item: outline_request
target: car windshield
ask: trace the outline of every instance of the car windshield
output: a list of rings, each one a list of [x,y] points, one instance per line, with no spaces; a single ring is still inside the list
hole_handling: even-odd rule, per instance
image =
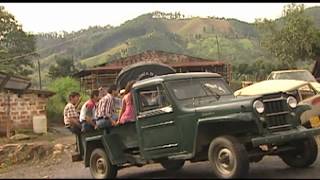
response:
[[[297,71],[293,72],[285,72],[277,74],[276,78],[274,79],[286,79],[299,80],[311,82],[317,82],[316,80],[310,72],[306,71]]]
[[[233,94],[232,93],[229,88],[225,81],[222,80],[224,79],[218,78],[198,78],[196,79],[186,79],[174,81],[170,81],[168,84],[169,88],[173,93],[175,97],[179,100],[184,100],[196,98],[211,97],[215,98],[217,101],[222,96],[229,95]]]

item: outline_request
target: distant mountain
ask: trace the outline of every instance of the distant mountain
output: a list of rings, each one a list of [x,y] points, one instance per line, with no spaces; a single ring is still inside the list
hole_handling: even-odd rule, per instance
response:
[[[70,33],[48,33],[36,35],[37,41],[37,48],[40,52],[42,66],[46,71],[51,64],[53,64],[58,56],[67,56],[74,60],[77,66],[93,67],[93,66],[126,56],[136,54],[148,50],[161,50],[215,60],[221,60],[230,62],[234,64],[242,62],[254,62],[260,59],[270,60],[270,57],[259,47],[258,34],[254,24],[241,21],[234,19],[229,19],[213,17],[202,18],[198,17],[187,18],[183,15],[179,13],[172,13],[154,12],[145,14],[125,22],[118,27],[106,26],[103,27],[97,26]],[[312,7],[305,10],[306,14],[313,18],[316,26],[320,28],[320,7]],[[220,58],[218,53],[220,51]]]
[[[315,24],[319,29],[320,27],[320,7],[318,6],[314,7],[313,7],[306,9],[305,13],[312,18]]]

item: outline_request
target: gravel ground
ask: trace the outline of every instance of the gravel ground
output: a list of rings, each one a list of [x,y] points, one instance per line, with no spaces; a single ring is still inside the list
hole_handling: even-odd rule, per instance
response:
[[[23,164],[11,166],[10,168],[0,171],[0,178],[62,178],[67,179],[71,178],[86,179],[92,179],[89,169],[84,167],[83,162],[72,162],[71,159],[70,149],[56,158],[48,160],[35,162],[28,162]],[[187,162],[181,171],[174,172],[167,172],[158,164],[153,164],[140,167],[132,167],[119,170],[117,178],[139,178],[137,179],[146,178],[214,178],[209,162],[205,162],[191,163]],[[281,178],[288,179],[286,178],[301,179],[316,179],[320,177],[320,155],[318,155],[318,159],[310,168],[300,169],[290,168],[277,157],[266,156],[261,162],[250,164],[250,173],[249,178]],[[54,141],[57,143],[70,144],[75,142],[75,137],[70,134],[65,134],[67,135]]]

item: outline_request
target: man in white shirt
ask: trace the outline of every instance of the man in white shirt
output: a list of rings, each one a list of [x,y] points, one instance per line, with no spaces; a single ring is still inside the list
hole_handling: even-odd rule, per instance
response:
[[[80,114],[80,122],[82,126],[82,132],[85,132],[93,130],[97,128],[97,126],[95,122],[97,118],[96,117],[96,104],[99,100],[99,90],[93,90],[91,94],[90,99],[84,103],[81,109]]]

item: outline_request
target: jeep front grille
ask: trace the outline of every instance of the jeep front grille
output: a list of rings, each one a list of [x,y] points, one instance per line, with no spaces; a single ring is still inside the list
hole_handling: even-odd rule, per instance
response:
[[[265,108],[266,122],[266,128],[272,132],[278,131],[287,130],[291,128],[291,124],[287,122],[287,117],[289,113],[289,108],[286,102],[286,98],[285,98],[281,96],[280,97],[269,99],[265,99],[263,100]]]

